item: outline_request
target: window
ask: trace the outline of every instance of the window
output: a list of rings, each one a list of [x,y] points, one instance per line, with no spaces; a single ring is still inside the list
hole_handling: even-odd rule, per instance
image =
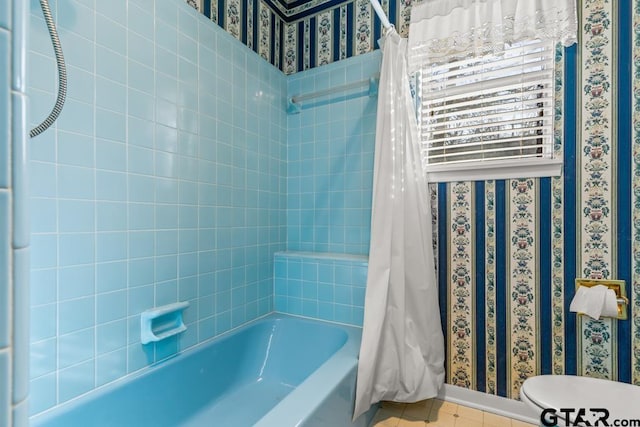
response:
[[[423,67],[418,77],[419,127],[422,146],[423,164],[431,182],[440,181],[477,180],[548,176],[556,176],[561,174],[562,159],[554,157],[554,86],[555,46],[553,42],[536,40],[519,43],[506,48],[500,53],[448,61]]]

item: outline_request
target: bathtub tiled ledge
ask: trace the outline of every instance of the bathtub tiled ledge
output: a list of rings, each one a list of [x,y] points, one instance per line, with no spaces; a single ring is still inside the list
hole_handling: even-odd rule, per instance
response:
[[[276,311],[358,326],[362,326],[364,311],[364,300],[367,275],[368,257],[363,255],[288,251],[286,252],[277,252],[274,257],[274,275],[275,307]]]
[[[358,262],[366,265],[368,262],[368,256],[364,255],[324,252],[287,251],[280,251],[275,253],[275,257],[286,257],[290,259],[298,258],[303,259],[330,259],[336,261],[342,261],[354,263]]]

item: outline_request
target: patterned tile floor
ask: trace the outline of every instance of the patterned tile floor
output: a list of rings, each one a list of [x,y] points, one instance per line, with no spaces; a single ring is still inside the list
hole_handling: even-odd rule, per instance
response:
[[[432,427],[535,427],[535,425],[526,423],[494,414],[437,399],[431,399],[411,404],[388,402],[383,402],[371,423],[371,427],[421,427],[425,426]]]

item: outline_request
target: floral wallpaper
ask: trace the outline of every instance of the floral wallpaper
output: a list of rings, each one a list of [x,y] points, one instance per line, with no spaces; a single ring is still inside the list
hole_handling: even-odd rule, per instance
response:
[[[507,316],[509,327],[507,345],[507,355],[511,357],[511,369],[507,372],[509,388],[507,392],[510,397],[517,397],[520,387],[525,380],[539,371],[540,358],[538,355],[540,346],[537,338],[539,325],[537,320],[536,298],[539,294],[540,279],[537,267],[540,241],[537,224],[539,212],[536,208],[536,199],[539,193],[539,181],[532,179],[521,179],[509,181],[509,199],[507,219],[508,236],[507,249],[509,253],[507,274],[509,285],[507,300],[508,309]]]
[[[565,246],[565,233],[564,214],[565,192],[564,177],[552,177],[551,182],[551,193],[550,197],[551,211],[550,231],[551,245],[551,344],[551,373],[556,374],[562,374],[565,370],[564,352],[566,347],[565,340],[565,315],[564,311],[565,299],[565,264],[564,260]],[[561,118],[565,99],[564,92],[565,88],[564,79],[566,70],[565,65],[564,49],[558,45],[556,50],[555,71],[555,112],[556,118]],[[565,152],[564,146],[569,144],[563,144],[565,127],[563,120],[556,120],[554,126],[554,150],[557,158],[563,157]]]
[[[613,262],[616,248],[613,242],[615,229],[614,220],[616,216],[614,177],[617,162],[612,147],[616,137],[613,126],[615,96],[612,43],[615,29],[612,22],[615,11],[610,1],[586,1],[583,8],[582,37],[580,46],[583,63],[580,82],[582,103],[580,135],[581,148],[576,158],[580,175],[580,191],[578,195],[581,211],[577,218],[580,232],[578,236],[582,250],[579,262],[580,273],[584,277],[599,279],[604,278],[615,278],[617,267]],[[578,334],[584,338],[578,342],[579,372],[588,375],[612,379],[618,378],[615,367],[616,351],[612,338],[616,335],[617,322],[609,319],[594,321],[579,318]]]
[[[447,383],[517,399],[522,382],[534,374],[577,374],[640,384],[640,124],[640,0],[583,0],[578,3],[581,10],[579,44],[568,49],[558,48],[556,54],[556,121],[554,149],[565,156],[564,171],[562,177],[439,184],[438,222],[439,234],[439,283],[442,318],[447,339]],[[594,321],[567,311],[574,293],[576,277],[621,279],[626,281],[631,305],[628,322],[609,319]]]
[[[513,398],[518,398],[520,386],[528,377],[550,369],[557,373],[564,373],[565,344],[564,315],[564,210],[563,201],[564,177],[541,179],[522,179],[440,184],[441,206],[446,207],[444,216],[439,212],[439,230],[448,238],[440,240],[439,264],[447,267],[440,272],[441,301],[446,301],[443,319],[448,347],[447,381],[452,384]],[[556,109],[555,151],[563,152],[563,116],[565,59],[563,47],[556,50]]]
[[[474,229],[472,221],[474,193],[471,183],[459,182],[449,186],[448,193],[449,218],[448,243],[451,248],[451,254],[446,263],[450,280],[448,284],[449,303],[446,308],[450,329],[447,337],[449,353],[447,371],[449,375],[449,383],[468,388],[475,388],[475,378],[473,372],[475,362],[472,354],[474,334],[472,332],[475,328],[474,319],[467,315],[473,311],[474,302],[473,283],[474,273],[473,250],[467,250],[473,241]]]
[[[188,4],[200,11],[254,51],[287,74],[305,70],[369,52],[377,48],[376,42],[382,34],[382,28],[368,0],[311,0],[303,2],[287,2],[283,0],[186,0]],[[381,3],[393,23],[397,15],[402,19],[398,28],[403,35],[407,35],[410,6],[410,2],[391,0],[383,0]]]

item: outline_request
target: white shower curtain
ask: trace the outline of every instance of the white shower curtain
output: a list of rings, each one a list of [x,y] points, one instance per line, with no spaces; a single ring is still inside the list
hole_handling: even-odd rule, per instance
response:
[[[375,154],[372,223],[363,333],[359,361],[354,419],[366,411],[372,404],[382,400],[413,402],[435,396],[444,381],[444,342],[441,326],[432,242],[432,223],[428,190],[420,159],[416,120],[407,72],[407,40],[400,37],[392,28],[383,41],[383,52],[378,101]]]

